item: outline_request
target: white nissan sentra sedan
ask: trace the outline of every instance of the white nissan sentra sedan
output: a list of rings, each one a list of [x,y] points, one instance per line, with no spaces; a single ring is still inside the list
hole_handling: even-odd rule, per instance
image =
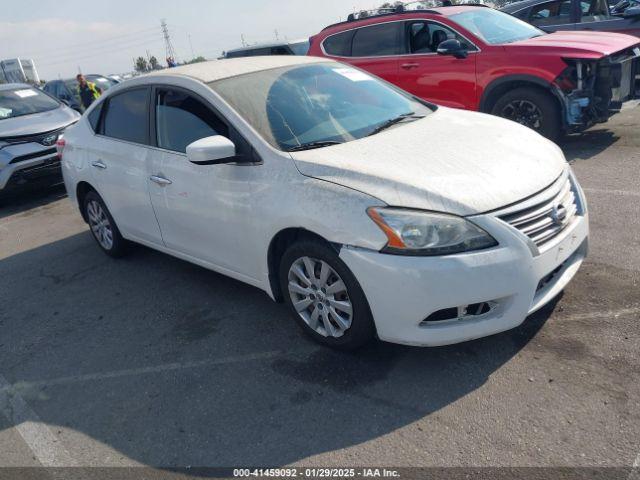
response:
[[[66,135],[59,145],[67,189],[103,251],[114,257],[122,256],[129,242],[137,242],[266,290],[273,299],[286,302],[298,323],[315,339],[334,348],[353,349],[376,337],[385,341],[422,346],[436,346],[461,342],[512,329],[559,294],[576,273],[587,253],[588,219],[584,194],[559,148],[530,129],[496,117],[430,105],[358,69],[327,60],[302,57],[257,57],[196,64],[141,77],[111,88]]]

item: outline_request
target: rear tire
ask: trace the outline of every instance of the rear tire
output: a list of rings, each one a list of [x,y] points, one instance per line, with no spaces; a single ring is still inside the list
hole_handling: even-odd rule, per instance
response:
[[[562,134],[560,112],[556,101],[551,95],[543,91],[532,88],[520,87],[508,92],[497,100],[492,110],[492,114],[517,122],[534,130],[552,141],[558,140]]]
[[[101,197],[95,191],[91,191],[86,194],[83,204],[85,218],[86,218],[92,234],[98,245],[104,253],[114,258],[119,258],[125,255],[128,251],[129,243],[122,236],[114,220]]]
[[[358,349],[371,341],[375,335],[375,327],[367,300],[363,291],[354,275],[329,245],[311,239],[298,242],[289,247],[282,257],[279,274],[280,286],[286,303],[299,326],[316,341],[332,348],[347,351]]]

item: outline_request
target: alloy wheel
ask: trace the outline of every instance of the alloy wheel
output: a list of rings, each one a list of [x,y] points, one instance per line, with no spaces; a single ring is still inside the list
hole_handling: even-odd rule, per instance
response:
[[[541,128],[543,120],[543,114],[539,107],[533,103],[527,100],[513,100],[506,105],[502,110],[501,115],[502,117],[516,122],[535,130],[539,130]]]
[[[288,275],[288,289],[293,306],[297,313],[310,328],[323,337],[341,338],[351,326],[353,319],[353,306],[349,297],[345,283],[333,268],[326,262],[308,257],[298,258],[291,266]]]
[[[87,203],[87,214],[90,227],[96,239],[102,248],[106,250],[111,250],[113,247],[113,232],[110,221],[100,203],[94,200],[92,200]]]

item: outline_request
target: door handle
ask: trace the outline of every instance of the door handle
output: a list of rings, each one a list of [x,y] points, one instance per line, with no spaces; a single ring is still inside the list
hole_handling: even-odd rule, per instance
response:
[[[161,186],[167,186],[172,184],[172,181],[169,180],[163,177],[157,176],[152,176],[151,175],[150,180],[157,184]]]
[[[420,66],[418,63],[404,63],[406,64],[402,64],[401,67],[403,69],[408,70],[412,69],[417,68]]]
[[[103,170],[107,169],[107,165],[100,160],[99,160],[91,163],[92,166],[99,169]]]

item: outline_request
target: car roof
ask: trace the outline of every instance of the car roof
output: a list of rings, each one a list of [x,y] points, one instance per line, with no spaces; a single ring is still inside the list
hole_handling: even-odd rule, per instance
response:
[[[159,71],[144,75],[137,78],[145,78],[163,76],[184,76],[193,78],[205,83],[211,82],[250,73],[276,68],[300,65],[331,62],[331,60],[318,57],[296,56],[268,56],[235,58],[231,59],[216,60],[188,65]]]
[[[76,81],[76,79],[74,78],[68,78],[66,79],[58,79],[47,81],[45,85],[49,84],[60,83],[65,83],[71,81]]]
[[[372,15],[342,22],[327,26],[322,30],[322,34],[328,31],[338,31],[356,28],[367,25],[372,25],[379,23],[408,19],[407,17],[414,17],[418,16],[421,18],[425,16],[447,17],[467,11],[491,8],[486,5],[478,4],[469,4],[467,5],[454,5],[448,6],[409,10],[405,10],[400,12],[390,12]]]
[[[506,13],[512,13],[547,1],[549,0],[519,0],[521,1],[516,1],[505,6],[499,10]]]
[[[7,84],[0,84],[0,91],[4,91],[11,90],[20,89],[35,88],[31,85],[23,83],[9,83]]]
[[[261,43],[248,46],[231,49],[227,50],[226,53],[234,53],[239,52],[257,50],[255,49],[269,48],[283,46],[287,46],[307,41],[309,40],[305,38],[291,41],[282,41]]]

